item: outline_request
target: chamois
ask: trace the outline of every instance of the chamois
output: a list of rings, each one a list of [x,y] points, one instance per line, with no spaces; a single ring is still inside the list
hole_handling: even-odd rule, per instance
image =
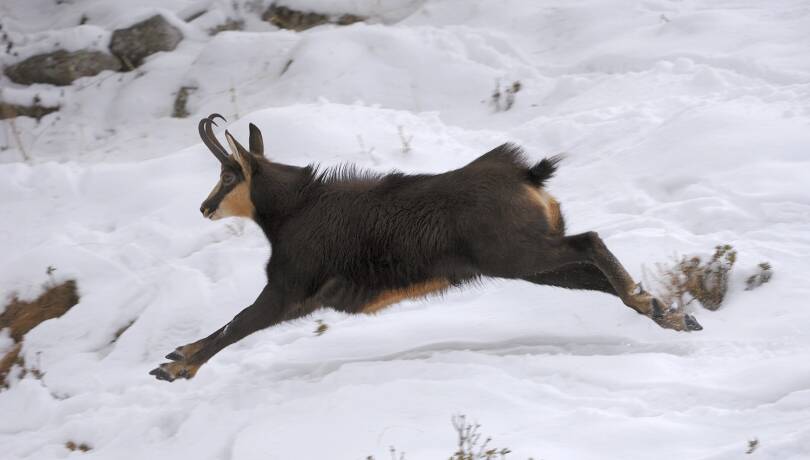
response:
[[[594,231],[566,236],[559,204],[545,189],[545,183],[555,173],[560,157],[546,158],[530,166],[519,147],[504,143],[459,169],[437,174],[370,173],[347,166],[321,171],[315,166],[300,167],[276,163],[265,158],[261,131],[250,123],[249,149],[245,149],[226,129],[225,134],[231,154],[216,140],[212,126],[220,115],[213,114],[199,122],[199,135],[221,165],[220,179],[199,210],[211,220],[232,216],[253,219],[263,231],[273,250],[266,267],[267,283],[254,303],[237,314],[233,320],[204,339],[179,347],[165,357],[170,361],[149,372],[162,381],[194,377],[200,366],[222,349],[256,331],[308,314],[323,306],[354,314],[375,312],[404,299],[427,296],[485,277],[521,279],[537,284],[605,292],[618,297],[627,306],[655,321],[661,327],[687,331],[703,329],[692,316],[670,309],[635,282]]]

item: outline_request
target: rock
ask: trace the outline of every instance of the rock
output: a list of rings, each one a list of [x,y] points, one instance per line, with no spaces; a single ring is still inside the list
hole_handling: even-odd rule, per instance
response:
[[[105,70],[120,70],[120,62],[113,56],[104,52],[84,50],[69,52],[65,50],[60,50],[53,52],[34,56],[6,68],[5,73],[11,80],[17,83],[28,85],[35,83],[44,83],[62,86],[69,85],[75,80],[82,77],[95,75]]]
[[[124,29],[118,29],[113,32],[109,48],[111,52],[121,60],[128,69],[132,69],[141,65],[146,57],[157,52],[174,50],[183,37],[182,31],[171,25],[162,15],[156,15]]]

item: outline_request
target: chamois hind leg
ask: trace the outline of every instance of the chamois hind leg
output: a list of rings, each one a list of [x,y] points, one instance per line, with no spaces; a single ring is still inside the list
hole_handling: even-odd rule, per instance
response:
[[[617,296],[619,296],[610,282],[600,269],[594,265],[583,263],[567,265],[555,270],[524,276],[521,279],[540,285],[547,285],[577,290],[590,290],[602,292]]]
[[[613,288],[624,304],[642,314],[649,317],[662,327],[678,330],[698,330],[703,329],[692,316],[679,312],[671,311],[658,299],[643,290],[632,278],[617,259],[607,248],[596,232],[589,232],[581,234],[559,238],[556,242],[551,242],[551,254],[563,254],[570,258],[574,254],[580,254],[585,260],[598,268]]]
[[[483,275],[510,278],[515,278],[542,281],[551,284],[576,283],[570,287],[577,285],[592,286],[598,290],[606,290],[605,280],[625,305],[652,319],[662,327],[678,330],[698,330],[703,329],[692,316],[669,310],[662,302],[640,288],[594,231],[581,234],[561,237],[551,237],[547,235],[538,235],[535,239],[528,235],[516,235],[511,241],[493,245],[490,250],[485,246],[477,247]],[[562,279],[560,273],[565,273],[574,264],[587,264],[596,267],[602,274],[603,278],[579,273],[582,277],[574,281]]]
[[[240,312],[228,323],[204,339],[179,347],[165,357],[174,362],[164,363],[148,373],[160,380],[173,381],[178,378],[193,378],[201,366],[217,353],[226,347],[259,330],[264,329],[278,323],[305,315],[317,308],[318,304],[312,300],[300,302],[285,302],[283,293],[275,290],[268,284],[253,304]]]

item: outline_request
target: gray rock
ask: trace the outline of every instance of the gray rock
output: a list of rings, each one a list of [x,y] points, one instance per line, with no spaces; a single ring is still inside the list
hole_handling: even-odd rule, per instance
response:
[[[157,52],[174,50],[183,37],[182,31],[171,25],[162,15],[156,15],[124,29],[118,29],[113,32],[109,48],[112,53],[122,60],[125,66],[130,69],[140,66],[146,57]]]
[[[62,86],[69,85],[78,78],[95,75],[105,70],[119,70],[121,66],[119,60],[113,56],[104,52],[84,50],[69,52],[65,50],[59,50],[51,53],[32,56],[25,60],[6,68],[4,72],[11,80],[17,83],[28,85],[35,83],[44,83]]]

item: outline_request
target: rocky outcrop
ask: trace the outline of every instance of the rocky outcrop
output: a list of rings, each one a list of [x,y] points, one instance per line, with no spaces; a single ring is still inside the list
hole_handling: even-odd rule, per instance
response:
[[[113,32],[109,48],[114,55],[121,59],[127,69],[132,69],[141,65],[146,57],[161,51],[173,51],[184,37],[179,29],[172,25],[162,15],[156,15],[124,29],[118,29]]]
[[[5,69],[4,73],[13,81],[20,84],[29,85],[35,83],[43,83],[61,86],[69,85],[78,78],[95,75],[105,70],[120,70],[120,62],[112,55],[98,51],[83,50],[72,52],[64,50],[58,50],[51,53],[36,55],[10,66]]]

